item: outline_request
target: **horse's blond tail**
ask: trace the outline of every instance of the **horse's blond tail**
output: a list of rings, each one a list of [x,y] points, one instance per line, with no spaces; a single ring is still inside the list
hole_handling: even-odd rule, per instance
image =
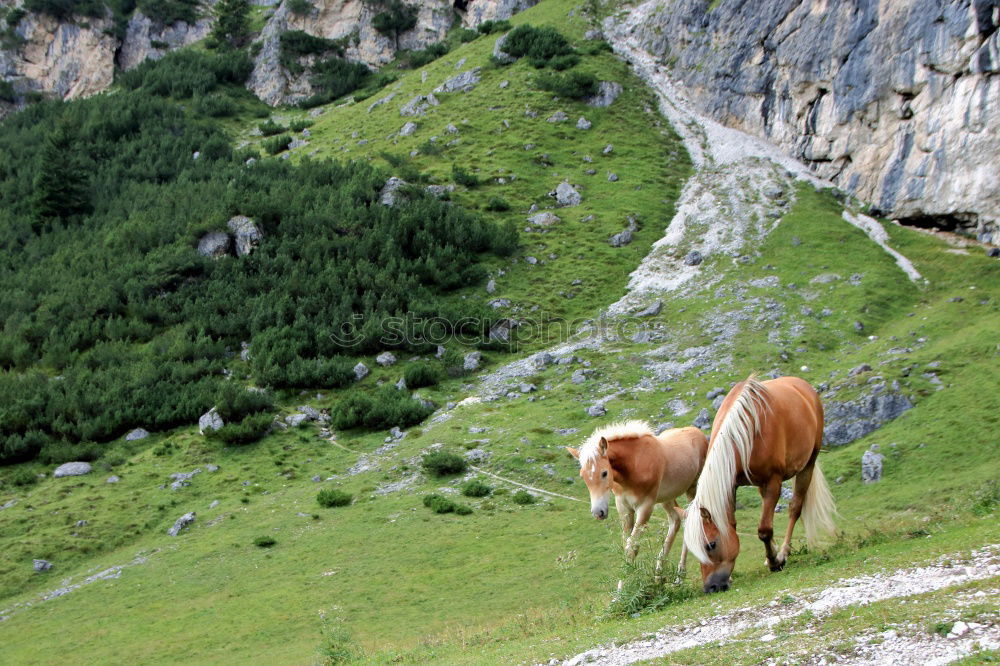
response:
[[[810,484],[807,490],[802,509],[802,519],[804,524],[806,539],[810,548],[817,548],[834,535],[836,510],[834,499],[818,463],[814,465]]]

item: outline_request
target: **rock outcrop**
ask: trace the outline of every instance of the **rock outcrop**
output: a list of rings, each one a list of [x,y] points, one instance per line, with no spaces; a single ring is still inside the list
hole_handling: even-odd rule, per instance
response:
[[[30,13],[21,18],[14,30],[20,43],[17,47],[0,51],[0,79],[9,81],[17,93],[40,93],[46,96],[67,99],[86,96],[106,89],[112,83],[118,42],[113,36],[113,21],[104,19],[91,19],[85,24],[59,21],[49,16]]]
[[[126,29],[125,35],[115,61],[120,69],[127,70],[134,68],[147,59],[158,60],[171,51],[194,43],[208,36],[212,28],[214,19],[209,10],[193,25],[182,21],[171,25],[162,25],[137,10],[129,20]]]
[[[444,38],[454,19],[453,5],[445,0],[431,0],[417,4],[418,11],[416,27],[399,36],[398,44],[390,37],[377,32],[371,23],[379,10],[375,5],[357,0],[348,0],[344,2],[316,2],[312,11],[304,15],[296,15],[284,2],[277,8],[266,24],[258,40],[260,49],[255,59],[255,66],[247,87],[268,104],[274,105],[299,102],[313,94],[307,73],[294,77],[280,63],[280,38],[282,33],[291,30],[301,30],[309,34],[328,39],[346,40],[345,58],[377,68],[393,59],[397,48],[402,49],[421,49]]]
[[[48,15],[28,13],[19,20],[13,30],[20,44],[0,51],[0,79],[9,81],[20,96],[31,93],[62,99],[84,97],[104,90],[111,85],[116,67],[127,70],[139,65],[147,58],[159,59],[169,51],[189,45],[207,36],[213,26],[208,3],[204,11],[206,15],[193,25],[182,22],[164,26],[137,10],[130,18],[122,38],[116,38],[114,21],[111,17],[70,20],[59,20]],[[0,117],[17,106],[0,103]]]
[[[1000,147],[1000,54],[995,3],[966,0],[875,0],[858,3],[833,3],[822,0],[778,0],[764,4],[720,2],[707,7],[705,0],[649,1],[634,11],[647,13],[639,28],[644,46],[658,58],[695,108],[725,125],[765,137],[841,188],[874,205],[881,213],[916,223],[989,232],[1000,222],[1000,172],[993,166]]]
[[[470,0],[466,4],[465,13],[462,20],[464,26],[474,28],[488,20],[503,20],[508,19],[515,14],[537,4],[538,0]]]

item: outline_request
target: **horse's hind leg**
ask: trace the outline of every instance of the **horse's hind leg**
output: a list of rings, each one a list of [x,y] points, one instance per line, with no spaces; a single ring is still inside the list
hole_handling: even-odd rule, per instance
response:
[[[767,564],[772,571],[780,571],[783,567],[784,561],[779,562],[774,549],[773,538],[773,523],[775,507],[780,496],[782,480],[778,475],[770,478],[766,486],[759,487],[762,500],[762,512],[758,530],[758,536],[765,546]]]
[[[669,528],[662,548],[656,560],[655,573],[654,581],[658,584],[662,582],[662,575],[663,563],[671,548],[678,531],[680,520],[678,513],[679,507],[675,501],[671,503],[662,503],[668,515]]]
[[[778,554],[778,564],[783,567],[787,560],[789,554],[792,535],[796,523],[800,516],[805,498],[812,480],[814,466],[810,464],[796,475],[792,500],[789,507],[789,520],[784,540]]]

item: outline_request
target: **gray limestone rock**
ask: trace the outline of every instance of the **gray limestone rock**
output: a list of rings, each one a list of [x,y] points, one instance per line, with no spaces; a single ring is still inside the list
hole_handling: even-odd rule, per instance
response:
[[[380,192],[379,199],[380,203],[385,206],[392,207],[396,205],[403,200],[399,190],[408,184],[401,178],[394,176],[388,179]]]
[[[884,456],[878,452],[878,445],[872,445],[871,449],[865,451],[862,457],[862,482],[866,484],[874,483],[880,481],[882,477]]]
[[[359,381],[368,375],[370,371],[364,363],[360,362],[354,366],[353,371],[357,381]]]
[[[553,213],[548,211],[544,211],[527,218],[530,223],[536,226],[546,227],[551,226],[561,221],[561,219]]]
[[[567,207],[579,205],[582,201],[582,197],[578,191],[567,182],[564,181],[557,186],[554,192],[555,197],[559,206]]]
[[[601,81],[599,85],[599,92],[586,100],[586,105],[597,108],[605,108],[610,106],[617,98],[621,93],[623,89],[620,83],[608,81]]]
[[[383,352],[376,356],[376,363],[381,366],[386,367],[393,365],[397,360],[394,354],[387,351]]]
[[[131,431],[125,435],[125,441],[134,441],[144,439],[149,437],[150,433],[146,430],[142,428],[136,428]]]
[[[576,124],[577,129],[584,130],[588,130],[592,127],[592,123],[584,117],[582,115],[578,120]]]
[[[218,231],[213,231],[207,233],[199,239],[197,250],[199,254],[210,258],[217,259],[230,254],[231,241],[230,237],[226,232]]]
[[[57,467],[53,473],[53,478],[60,478],[74,476],[80,476],[88,474],[92,471],[92,467],[90,463],[86,462],[67,462]]]
[[[203,435],[208,431],[216,431],[220,429],[225,425],[221,416],[217,411],[215,407],[214,407],[199,418],[199,434]]]
[[[253,252],[259,245],[263,237],[262,232],[252,219],[245,216],[239,215],[231,218],[227,223],[228,228],[232,232],[237,256],[244,256]]]
[[[473,371],[478,369],[482,359],[482,354],[479,352],[468,352],[463,359],[463,368],[467,371]]]
[[[480,74],[481,68],[477,67],[449,78],[441,85],[434,89],[434,93],[448,93],[460,91],[465,92],[471,91],[481,80]]]
[[[176,537],[181,531],[189,526],[194,522],[195,522],[196,516],[195,512],[191,512],[184,514],[177,519],[172,527],[168,529],[167,533],[169,536]]]

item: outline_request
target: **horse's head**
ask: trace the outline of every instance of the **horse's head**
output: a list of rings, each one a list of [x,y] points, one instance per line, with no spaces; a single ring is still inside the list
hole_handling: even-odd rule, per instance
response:
[[[729,525],[729,530],[720,530],[708,510],[700,506],[700,515],[694,516],[689,513],[688,521],[695,521],[694,525],[685,525],[685,541],[691,553],[700,560],[704,592],[711,593],[729,590],[731,582],[731,576],[740,548],[740,543],[734,524]],[[693,540],[701,547],[695,547]]]
[[[614,474],[607,453],[607,440],[602,437],[596,448],[596,454],[588,456],[581,460],[579,451],[571,447],[566,447],[568,452],[581,463],[580,475],[587,485],[591,499],[591,510],[594,517],[600,520],[607,518],[609,507],[609,500]]]

